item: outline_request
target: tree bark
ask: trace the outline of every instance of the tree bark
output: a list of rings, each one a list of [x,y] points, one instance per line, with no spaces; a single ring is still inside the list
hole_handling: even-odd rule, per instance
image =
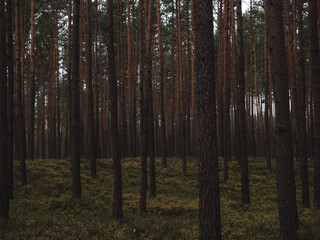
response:
[[[254,100],[253,102],[254,96],[254,80],[255,82],[254,75],[254,43],[253,22],[252,3],[253,5],[252,0],[250,0],[250,71],[251,91],[251,153],[253,157],[256,157],[256,145],[255,132],[254,115],[253,110],[253,106]]]
[[[94,114],[93,105],[92,82],[92,28],[92,1],[88,0],[87,5],[88,18],[87,31],[87,52],[88,50],[86,63],[87,65],[87,78],[86,76],[87,82],[87,125],[88,143],[87,148],[88,146],[88,156],[90,160],[90,163],[91,177],[95,178],[97,177],[96,168],[96,155],[94,129]]]
[[[265,132],[266,160],[266,166],[268,170],[271,170],[271,158],[270,141],[270,137],[269,116],[269,64],[268,59],[269,59],[268,55],[267,40],[267,16],[266,7],[265,10],[265,17],[264,15],[265,21],[265,27],[264,32],[265,30],[264,37],[264,58],[265,88],[265,116],[264,114],[265,120]]]
[[[229,24],[230,20],[229,19],[229,0],[225,0],[224,3],[224,48],[223,52],[224,56],[224,70],[223,75],[224,79],[223,90],[223,118],[224,148],[224,183],[229,179],[228,172],[228,165],[231,160],[231,150],[230,127],[230,60],[229,62],[230,56],[230,45]]]
[[[25,147],[24,132],[24,118],[22,98],[22,89],[21,66],[21,21],[20,17],[21,11],[21,4],[20,0],[15,0],[15,30],[16,28],[15,35],[15,54],[16,84],[16,124],[17,139],[16,144],[17,142],[18,155],[20,162],[20,176],[22,185],[26,185],[27,183],[26,165],[25,160],[25,150],[24,145]]]
[[[150,169],[150,196],[155,197],[156,195],[156,187],[155,164],[155,151],[154,132],[154,128],[153,105],[152,82],[152,49],[153,33],[153,29],[154,7],[153,0],[147,0],[145,7],[148,8],[147,23],[146,49],[145,73],[145,83],[144,87],[145,93],[144,98],[145,96],[145,103],[148,110],[148,115],[147,113],[148,118],[146,124],[148,124],[149,144]]]
[[[275,92],[276,130],[276,170],[277,178],[278,200],[278,204],[280,228],[280,239],[298,239],[297,230],[299,224],[298,220],[296,200],[296,191],[294,179],[293,158],[292,138],[289,108],[289,93],[288,70],[285,48],[284,36],[283,19],[282,12],[283,14],[282,1],[275,1],[267,0],[267,7],[268,35],[269,50],[271,67],[271,74],[273,81]]]
[[[217,145],[216,126],[216,103],[215,86],[214,61],[213,30],[212,1],[195,0],[195,40],[196,60],[195,64],[196,76],[196,86],[197,120],[199,132],[199,144],[198,142],[199,152],[198,158],[199,164],[199,193],[200,227],[200,239],[221,239],[220,203],[219,190],[218,165]]]
[[[80,144],[80,115],[79,92],[79,86],[80,74],[79,69],[80,61],[79,54],[80,50],[79,38],[80,31],[79,27],[80,5],[80,0],[73,0],[73,69],[71,83],[71,124],[70,129],[71,147],[72,181],[72,198],[81,198],[81,187],[80,164],[80,152],[79,148]]]
[[[147,164],[148,142],[148,109],[147,104],[145,101],[145,96],[146,92],[145,85],[145,46],[143,43],[144,37],[143,32],[144,34],[145,25],[143,19],[144,0],[139,0],[139,45],[140,53],[139,51],[140,67],[140,112],[141,126],[140,124],[141,136],[141,172],[140,195],[140,215],[144,214],[147,210],[146,201],[147,179]]]
[[[320,89],[320,68],[319,45],[318,39],[317,20],[317,5],[317,1],[308,0],[309,36],[310,44],[310,48],[311,56],[310,54],[311,66],[311,77],[313,93],[314,120],[314,205],[316,208],[320,208],[320,97],[319,93]]]
[[[33,160],[34,156],[34,121],[35,101],[35,86],[34,79],[35,81],[34,64],[34,55],[35,57],[34,48],[35,32],[34,27],[35,29],[35,23],[34,0],[31,0],[31,37],[30,58],[30,70],[29,89],[30,93],[29,94],[29,114],[28,139],[28,158],[32,160]]]
[[[241,172],[241,195],[242,203],[250,203],[249,180],[248,164],[247,147],[247,129],[246,120],[245,97],[245,87],[244,64],[244,57],[243,38],[242,15],[242,7],[241,0],[237,0],[237,26],[238,48],[237,53],[238,57],[237,62],[238,89],[239,93],[238,103],[239,109],[239,123],[240,141],[241,139],[240,146],[240,154],[241,158],[240,162]]]
[[[167,165],[167,161],[166,159],[167,155],[166,138],[166,121],[164,107],[164,100],[165,102],[164,95],[164,87],[165,89],[164,82],[164,75],[163,70],[164,66],[163,65],[162,46],[161,25],[160,4],[160,0],[157,0],[157,14],[158,34],[159,54],[160,74],[160,100],[161,130],[161,148],[162,164],[165,169]]]
[[[310,206],[309,186],[308,165],[307,138],[306,127],[306,100],[305,91],[306,93],[305,84],[305,52],[303,30],[303,22],[302,5],[302,1],[298,0],[298,32],[299,57],[300,55],[299,62],[299,75],[298,90],[299,88],[298,97],[299,104],[298,107],[298,119],[299,125],[298,123],[299,143],[299,154],[300,172],[302,184],[302,199],[303,207],[309,208]]]
[[[8,178],[7,174],[8,166],[8,130],[7,107],[7,62],[6,55],[7,57],[6,34],[6,25],[5,4],[5,0],[1,0],[0,3],[0,66],[0,130],[0,192],[0,228],[6,227],[9,216],[9,206],[8,183]]]
[[[9,198],[13,200],[13,156],[14,134],[14,75],[13,42],[13,37],[12,6],[12,0],[7,0],[7,21],[6,25],[7,29],[7,47],[8,57],[7,61],[8,71],[8,96],[7,100],[8,112],[8,192]]]
[[[120,146],[120,142],[118,126],[118,119],[117,96],[117,84],[115,68],[114,40],[114,33],[113,6],[113,0],[107,0],[107,16],[108,36],[107,40],[108,56],[108,69],[109,92],[109,107],[111,115],[112,153],[113,162],[114,170],[114,186],[113,209],[113,218],[116,220],[120,220],[122,217],[122,182],[121,167]]]

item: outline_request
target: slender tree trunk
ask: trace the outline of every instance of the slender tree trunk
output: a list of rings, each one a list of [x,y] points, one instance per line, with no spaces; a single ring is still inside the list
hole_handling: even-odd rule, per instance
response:
[[[242,18],[242,7],[241,0],[237,0],[237,26],[238,48],[237,53],[238,57],[237,62],[237,70],[238,82],[239,96],[238,100],[239,112],[239,128],[241,144],[240,143],[241,158],[240,162],[241,172],[241,195],[242,203],[250,203],[249,182],[248,162],[247,149],[247,131],[246,120],[245,97],[245,92],[244,61],[243,35]]]
[[[79,29],[80,11],[80,0],[73,0],[73,69],[71,83],[71,124],[70,128],[71,146],[72,182],[72,198],[81,198],[81,187],[80,164],[80,153],[79,149],[80,143],[80,115],[79,92],[79,86],[80,74],[79,67],[80,63],[79,52],[80,52],[79,45],[80,47],[79,41],[80,27]]]
[[[284,0],[283,2],[284,8],[285,25],[288,29],[287,34],[287,48],[288,64],[290,89],[291,111],[291,118],[293,137],[292,141],[293,141],[295,148],[296,156],[298,156],[298,149],[300,145],[299,143],[300,139],[297,137],[299,136],[297,132],[296,133],[296,128],[300,129],[298,118],[298,96],[296,84],[295,68],[293,42],[293,33],[291,19],[290,10],[288,0]],[[298,160],[297,157],[296,160]]]
[[[225,0],[224,3],[224,60],[224,74],[223,97],[223,102],[224,126],[223,130],[224,134],[224,183],[229,179],[228,172],[228,164],[231,159],[231,150],[230,127],[230,60],[229,62],[230,54],[229,48],[230,46],[229,23],[229,0]]]
[[[141,133],[141,173],[140,196],[140,215],[144,214],[147,210],[146,201],[147,179],[147,164],[148,142],[148,109],[147,104],[145,100],[146,91],[145,84],[146,80],[145,79],[145,44],[143,43],[144,37],[143,32],[144,34],[145,25],[143,19],[144,0],[139,0],[139,47],[140,51],[139,55],[140,63],[140,103],[141,101],[140,108],[140,115],[141,123],[140,127]]]
[[[305,85],[305,52],[303,30],[302,0],[298,0],[298,27],[299,35],[298,33],[299,54],[300,58],[299,59],[299,71],[300,69],[298,86],[299,92],[298,101],[299,99],[298,115],[299,113],[298,119],[299,125],[298,123],[299,141],[300,172],[302,184],[302,199],[303,207],[309,208],[310,206],[309,186],[308,165],[307,138],[306,129],[306,104],[305,99],[306,101],[305,90],[306,92]]]
[[[218,143],[220,156],[224,156],[224,130],[223,132],[224,126],[224,117],[223,110],[224,112],[223,104],[224,106],[223,95],[223,71],[224,67],[223,62],[223,55],[224,57],[223,50],[223,17],[222,4],[223,0],[219,0],[218,21],[218,59],[217,88],[217,104],[218,102],[217,112],[218,116],[217,121],[217,128],[219,138],[218,139]]]
[[[71,119],[70,109],[71,109],[71,60],[71,17],[72,7],[71,0],[68,0],[68,31],[67,50],[67,90],[66,88],[67,94],[67,107],[66,120],[65,139],[65,157],[68,157],[70,153],[70,144],[69,131],[71,123],[70,119]]]
[[[8,110],[8,194],[10,199],[13,199],[13,156],[14,134],[14,75],[13,42],[13,36],[12,7],[12,0],[7,0],[7,21],[6,25],[7,29],[7,51],[8,57],[7,61],[8,71],[8,96],[7,100]]]
[[[310,43],[310,50],[311,54],[310,57],[312,69],[311,74],[313,94],[314,118],[314,171],[314,205],[316,208],[320,208],[320,94],[319,96],[320,88],[320,68],[319,45],[318,39],[317,18],[317,1],[308,0],[309,35]]]
[[[96,151],[95,147],[94,124],[94,113],[93,106],[92,83],[92,29],[92,1],[88,0],[87,5],[88,18],[87,31],[87,52],[88,50],[86,63],[87,65],[87,78],[86,76],[87,82],[87,125],[88,141],[87,145],[88,149],[88,156],[90,160],[90,163],[91,177],[95,178],[97,177],[96,168]]]
[[[216,128],[216,107],[215,84],[214,63],[213,28],[212,1],[195,0],[195,40],[196,60],[195,64],[196,76],[196,87],[197,111],[199,135],[199,154],[198,158],[199,164],[199,193],[200,227],[200,239],[213,239],[217,240],[221,239],[220,203],[219,190],[218,163],[217,141]]]
[[[192,78],[191,71],[192,66],[191,61],[191,54],[190,33],[190,28],[189,9],[190,0],[186,0],[186,4],[185,25],[185,41],[186,51],[185,58],[186,56],[185,67],[186,76],[185,79],[185,105],[186,103],[185,109],[186,115],[185,113],[186,119],[186,134],[185,138],[186,140],[186,152],[187,156],[191,156],[191,124],[191,82]]]
[[[22,85],[21,70],[21,21],[20,17],[21,11],[21,4],[20,0],[15,0],[15,30],[16,28],[15,35],[15,53],[16,61],[15,59],[16,77],[16,109],[17,113],[16,122],[16,130],[17,134],[16,135],[18,138],[16,142],[18,146],[17,145],[18,151],[18,155],[20,162],[20,174],[22,186],[27,184],[26,166],[25,159],[25,152],[24,148],[25,144],[24,137],[24,118],[22,100],[22,89],[23,83]]]
[[[41,103],[41,111],[40,130],[40,137],[39,152],[39,156],[42,160],[43,159],[46,157],[45,151],[46,153],[46,147],[45,141],[46,143],[45,132],[45,117],[46,113],[45,98],[46,95],[45,90],[46,89],[45,84],[45,72],[46,74],[45,64],[43,64],[42,73],[42,84]],[[43,59],[45,59],[45,51],[43,47],[42,50]]]
[[[234,124],[234,131],[231,131],[234,140],[232,145],[234,146],[235,155],[238,161],[240,162],[241,157],[240,148],[240,141],[241,143],[239,128],[239,115],[238,100],[238,96],[239,92],[237,86],[238,86],[237,81],[237,49],[236,45],[237,45],[235,21],[235,16],[234,1],[231,1],[231,18],[232,40],[232,91],[233,93],[232,98],[233,102],[232,113],[234,113],[234,119],[230,122],[232,122],[232,127]]]
[[[8,194],[8,178],[7,174],[8,166],[8,130],[7,107],[7,62],[6,55],[7,57],[6,34],[6,25],[5,4],[5,0],[1,0],[0,3],[0,66],[0,130],[0,192],[0,228],[6,227],[9,216],[9,200],[10,196]]]
[[[266,5],[265,7],[265,13],[264,20],[265,18],[264,41],[264,64],[265,84],[265,110],[264,114],[265,120],[265,133],[266,161],[266,165],[268,170],[271,170],[271,157],[270,142],[270,138],[269,117],[269,68],[267,42],[267,24],[268,24],[267,20],[267,16]]]
[[[160,0],[157,0],[157,14],[158,34],[159,53],[160,75],[160,105],[161,125],[161,148],[162,164],[165,169],[167,165],[167,161],[166,159],[167,155],[166,142],[166,121],[164,107],[164,100],[165,102],[164,95],[164,87],[165,89],[164,82],[164,77],[163,70],[164,66],[163,65],[162,46],[161,25],[160,4]]]
[[[275,92],[276,122],[276,165],[278,197],[278,202],[280,229],[280,239],[298,239],[297,232],[298,224],[299,226],[298,220],[296,200],[296,191],[294,179],[293,158],[292,138],[289,108],[289,93],[288,70],[285,48],[282,9],[282,2],[267,0],[268,37],[271,68],[271,73],[274,85]]]
[[[56,62],[55,60],[55,64],[56,84],[56,110],[55,108],[56,114],[56,140],[55,144],[56,158],[60,159],[61,157],[61,126],[60,105],[60,80],[59,75],[60,77],[59,64],[59,34],[58,27],[59,29],[58,20],[59,22],[58,15],[58,0],[56,0],[55,11],[55,34],[54,32],[55,38],[54,36],[55,41],[54,46],[55,46],[54,50]]]
[[[253,111],[254,93],[254,80],[255,82],[254,75],[254,50],[253,48],[255,43],[254,42],[253,23],[253,21],[252,0],[250,0],[250,71],[251,91],[251,145],[252,151],[251,153],[253,157],[256,157],[256,147],[255,132],[254,115]]]
[[[147,25],[146,48],[145,76],[145,88],[144,88],[146,95],[144,95],[146,104],[148,109],[148,121],[149,128],[148,132],[149,136],[149,146],[150,168],[150,196],[155,197],[156,195],[156,187],[155,164],[155,153],[154,130],[153,106],[152,82],[152,52],[153,30],[153,20],[154,16],[153,12],[154,12],[153,0],[147,0],[145,8],[148,8],[148,12],[147,19],[148,23]]]
[[[175,116],[174,118],[175,110],[175,73],[174,68],[175,48],[175,39],[174,35],[175,31],[174,14],[175,10],[174,5],[174,0],[172,0],[172,24],[171,35],[172,33],[171,46],[171,76],[172,96],[172,102],[171,121],[171,147],[172,145],[171,152],[171,156],[175,156],[176,151],[175,136]]]
[[[137,133],[137,107],[136,103],[137,97],[137,76],[138,70],[137,72],[138,67],[137,60],[138,52],[137,54],[138,48],[137,46],[138,42],[138,36],[135,23],[134,21],[135,11],[135,5],[133,0],[132,5],[132,11],[133,33],[133,37],[132,41],[133,49],[132,51],[134,56],[133,57],[133,68],[132,72],[133,76],[132,83],[132,137],[131,135],[132,143],[132,157],[136,157],[137,155],[137,145],[138,147],[137,140],[138,140]]]
[[[31,0],[31,38],[30,59],[30,70],[29,89],[30,93],[29,94],[29,114],[28,139],[28,158],[32,160],[33,160],[34,156],[34,121],[35,101],[35,86],[34,81],[35,77],[34,68],[34,50],[35,30],[34,32],[35,25],[34,0]]]
[[[120,220],[122,217],[122,181],[121,168],[120,145],[120,141],[118,127],[118,119],[117,96],[117,84],[115,68],[114,40],[114,33],[113,6],[113,0],[107,0],[107,16],[108,36],[107,40],[108,54],[108,69],[109,92],[109,107],[111,115],[112,147],[112,154],[114,170],[114,186],[113,209],[113,218],[116,220]]]

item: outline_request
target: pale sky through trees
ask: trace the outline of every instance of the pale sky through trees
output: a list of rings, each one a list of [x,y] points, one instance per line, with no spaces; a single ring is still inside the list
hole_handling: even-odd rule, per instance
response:
[[[245,13],[245,12],[250,6],[250,0],[243,0],[242,3],[242,12]]]

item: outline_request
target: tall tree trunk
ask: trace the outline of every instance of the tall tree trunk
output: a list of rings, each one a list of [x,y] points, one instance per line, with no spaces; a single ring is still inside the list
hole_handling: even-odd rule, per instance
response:
[[[240,148],[240,141],[241,143],[239,128],[239,115],[238,100],[238,96],[239,92],[237,86],[238,86],[237,81],[237,49],[236,45],[237,45],[235,21],[235,16],[234,1],[231,1],[231,20],[232,42],[232,91],[233,93],[232,98],[233,102],[232,113],[234,112],[234,119],[231,126],[234,124],[234,131],[232,131],[231,130],[234,141],[232,145],[234,146],[235,153],[236,159],[240,162],[241,157]]]
[[[121,168],[120,145],[120,141],[118,127],[118,119],[117,96],[117,84],[115,68],[114,40],[114,33],[113,6],[113,0],[107,0],[107,16],[108,36],[107,40],[108,54],[108,69],[109,92],[109,107],[111,115],[112,153],[113,162],[114,170],[114,186],[113,209],[113,218],[116,220],[120,220],[122,217],[122,181]]]
[[[80,74],[79,67],[80,63],[79,52],[80,52],[79,45],[80,47],[79,41],[80,27],[79,29],[80,15],[80,0],[73,0],[73,69],[71,83],[71,124],[70,128],[71,146],[72,182],[72,198],[81,198],[81,187],[80,164],[80,153],[79,149],[80,143],[80,115],[79,92],[79,86]]]
[[[45,117],[46,113],[45,98],[46,94],[45,89],[46,89],[45,84],[45,72],[46,74],[45,64],[43,64],[42,73],[42,84],[41,103],[41,111],[40,128],[39,155],[40,158],[44,159],[46,156],[46,139],[45,134],[46,136],[45,129]],[[43,59],[45,59],[45,50],[43,47],[42,50]]]
[[[35,81],[34,64],[34,54],[35,56],[34,50],[35,30],[34,31],[35,25],[35,21],[34,4],[34,0],[31,0],[31,38],[30,59],[30,70],[29,89],[30,93],[29,94],[29,114],[28,139],[28,158],[32,160],[33,160],[34,156],[34,121],[35,101],[35,86],[34,79]]]
[[[138,53],[138,46],[137,48],[138,40],[138,36],[136,26],[134,21],[134,17],[136,13],[135,10],[135,5],[133,0],[132,2],[132,12],[133,36],[132,40],[133,50],[132,48],[133,55],[133,59],[132,80],[132,97],[131,101],[132,107],[131,109],[132,113],[131,112],[132,118],[132,134],[131,138],[132,144],[132,157],[136,157],[137,155],[137,145],[138,147],[137,140],[138,140],[137,133],[137,107],[136,103],[137,97],[137,84],[138,74],[137,76],[138,70],[137,72],[138,66],[138,59],[137,61]]]
[[[216,128],[216,106],[215,86],[214,61],[213,30],[212,1],[195,0],[195,39],[196,61],[195,63],[196,77],[197,120],[199,132],[199,154],[198,158],[199,164],[199,193],[200,227],[200,239],[213,239],[217,240],[221,239],[220,201],[219,192],[218,159]]]
[[[148,121],[149,129],[148,127],[149,141],[149,146],[150,168],[150,196],[155,197],[156,195],[156,187],[155,164],[155,151],[154,128],[153,105],[152,82],[152,51],[153,31],[154,7],[153,0],[147,0],[145,8],[148,8],[147,23],[146,49],[145,75],[145,88],[144,88],[146,95],[144,95],[146,104],[148,109]]]
[[[139,0],[139,45],[140,53],[139,51],[140,67],[140,112],[141,126],[140,124],[141,138],[141,173],[140,196],[140,215],[144,214],[147,210],[146,203],[147,177],[147,164],[148,142],[148,109],[147,104],[145,100],[146,91],[145,84],[146,80],[145,79],[145,44],[143,44],[144,37],[143,32],[144,34],[145,25],[143,19],[144,0]]]
[[[174,118],[175,110],[175,72],[174,68],[175,48],[175,38],[174,36],[175,30],[174,15],[175,11],[174,4],[174,0],[172,0],[171,4],[172,10],[172,27],[171,32],[172,36],[171,43],[171,80],[172,94],[171,123],[171,156],[175,156],[176,151],[175,136],[175,116]]]
[[[164,75],[163,70],[164,66],[163,65],[162,46],[161,25],[160,4],[160,0],[157,0],[157,16],[158,34],[159,54],[160,74],[160,105],[161,125],[161,148],[162,164],[165,169],[167,165],[167,161],[166,159],[167,155],[166,142],[166,121],[164,107],[164,100],[165,102],[164,95],[164,87],[165,89],[164,82]]]
[[[289,108],[289,94],[288,69],[285,49],[284,34],[282,10],[283,10],[281,1],[275,1],[267,0],[268,37],[271,68],[271,75],[273,80],[275,92],[276,122],[276,168],[277,178],[278,200],[279,217],[280,227],[280,239],[298,239],[297,235],[298,221],[296,198],[296,191],[294,179],[293,158],[292,138]]]
[[[56,0],[55,9],[55,33],[54,31],[55,38],[54,36],[55,41],[54,46],[55,46],[54,50],[55,56],[55,61],[54,66],[55,64],[56,84],[56,110],[55,108],[56,114],[56,140],[55,144],[56,158],[60,159],[61,157],[61,133],[60,104],[60,81],[59,77],[60,73],[59,68],[59,32],[58,27],[59,29],[58,20],[59,22],[58,15],[58,0]]]
[[[7,0],[7,21],[6,25],[7,29],[7,45],[8,57],[7,61],[8,71],[8,96],[7,100],[8,112],[8,194],[10,199],[13,199],[13,156],[14,134],[14,74],[13,43],[13,27],[12,10],[13,12],[12,5],[13,0]]]
[[[298,111],[298,118],[299,148],[300,172],[302,184],[302,199],[303,207],[309,208],[310,206],[309,186],[308,165],[307,138],[306,129],[306,102],[305,90],[306,92],[305,85],[305,52],[303,30],[303,25],[302,4],[302,0],[298,0],[298,27],[299,35],[298,33],[299,54],[300,58],[299,59],[299,71],[300,69],[298,87],[299,91],[298,98],[299,102]]]
[[[123,12],[122,1],[119,1],[119,11],[120,29],[119,27],[120,35],[120,54],[117,58],[121,59],[119,73],[118,73],[121,80],[121,88],[120,95],[121,103],[120,107],[121,111],[120,115],[121,121],[121,128],[120,126],[121,132],[121,157],[125,159],[128,155],[127,134],[127,108],[126,110],[127,105],[126,101],[127,101],[126,97],[127,93],[126,69],[125,48],[125,42],[124,40],[125,30],[123,26],[123,16],[122,18]]]
[[[228,174],[228,164],[231,159],[231,150],[230,127],[230,60],[229,62],[230,57],[230,53],[229,49],[230,45],[229,24],[229,0],[225,0],[224,3],[224,60],[224,74],[223,97],[223,110],[224,118],[223,116],[224,126],[223,130],[224,134],[224,183],[229,179]]]
[[[71,120],[71,112],[70,114],[71,104],[71,26],[71,17],[72,7],[71,0],[68,0],[68,31],[67,50],[67,90],[66,88],[67,94],[67,100],[66,98],[67,104],[66,122],[65,137],[65,157],[68,157],[70,153],[70,144],[69,131],[71,123],[70,118]]]
[[[191,82],[192,78],[191,71],[192,66],[191,61],[191,53],[190,32],[190,28],[189,9],[190,0],[186,0],[186,4],[185,25],[185,41],[186,51],[185,58],[186,56],[185,65],[186,76],[185,79],[185,98],[184,96],[186,107],[185,105],[186,127],[185,139],[186,145],[186,155],[189,156],[191,155]]]
[[[293,137],[294,149],[296,153],[296,156],[298,156],[298,149],[300,144],[298,144],[299,142],[298,133],[296,133],[296,128],[300,129],[298,118],[298,96],[296,84],[295,67],[295,62],[293,44],[293,32],[291,20],[290,10],[288,0],[284,0],[283,3],[284,7],[284,11],[285,23],[288,30],[287,33],[287,49],[288,63],[289,79],[291,107],[291,118]]]
[[[87,5],[88,18],[87,31],[87,52],[88,50],[86,63],[87,65],[87,78],[86,76],[87,82],[87,119],[88,149],[88,156],[90,160],[90,163],[91,177],[95,178],[97,177],[96,168],[96,151],[95,147],[94,124],[94,113],[93,106],[92,83],[92,29],[92,1],[88,0]]]
[[[223,110],[224,112],[223,104],[224,106],[223,97],[223,71],[224,67],[223,62],[223,55],[224,57],[223,50],[223,10],[222,8],[223,0],[219,0],[218,21],[218,64],[217,69],[218,67],[217,80],[217,116],[218,114],[217,122],[218,141],[219,150],[220,156],[224,156],[224,130],[223,132],[224,126],[224,117]]]
[[[15,55],[16,61],[15,59],[16,77],[16,115],[16,133],[17,139],[16,144],[17,142],[18,155],[20,162],[20,174],[22,186],[27,184],[26,164],[25,161],[25,150],[24,145],[25,147],[24,132],[24,118],[22,98],[22,89],[23,83],[22,85],[21,70],[21,20],[20,16],[21,12],[21,4],[20,0],[15,0],[15,30],[16,28],[15,35]]]
[[[318,39],[317,18],[317,1],[308,0],[309,35],[310,45],[310,50],[311,54],[310,57],[312,69],[311,76],[313,95],[314,117],[314,151],[314,205],[316,208],[320,208],[320,94],[319,96],[320,88],[320,68],[319,45]]]
[[[256,157],[256,147],[255,132],[254,115],[253,111],[254,95],[254,81],[255,83],[254,74],[254,48],[253,48],[255,43],[254,42],[253,23],[253,13],[252,4],[253,6],[252,0],[250,0],[250,71],[251,91],[251,149],[252,149],[251,153],[253,157]]]
[[[8,183],[8,178],[7,174],[8,166],[8,130],[7,107],[7,62],[6,55],[7,57],[6,34],[6,25],[5,4],[5,0],[1,0],[0,3],[0,66],[0,130],[0,192],[0,227],[1,229],[6,226],[9,218],[9,206]]]
[[[240,147],[240,154],[241,158],[240,162],[241,172],[241,195],[242,203],[250,203],[249,182],[247,147],[247,131],[246,120],[245,97],[245,92],[244,61],[243,35],[242,18],[242,7],[241,0],[237,0],[237,29],[238,45],[237,56],[238,54],[237,65],[238,86],[239,92],[238,104],[239,110],[239,129],[241,142]]]
[[[268,170],[271,170],[271,157],[270,142],[270,138],[269,117],[269,68],[267,42],[267,27],[268,21],[267,23],[267,18],[266,5],[265,7],[265,13],[264,20],[265,18],[264,41],[264,64],[265,84],[265,110],[264,114],[265,120],[265,133],[266,161],[266,165]]]

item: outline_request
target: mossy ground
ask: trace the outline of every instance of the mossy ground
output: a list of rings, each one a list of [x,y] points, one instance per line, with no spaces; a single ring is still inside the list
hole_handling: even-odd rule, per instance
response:
[[[0,231],[0,239],[126,239],[198,239],[198,167],[196,158],[187,158],[188,164],[187,174],[182,174],[182,161],[177,158],[168,158],[168,169],[162,169],[160,158],[156,161],[157,173],[157,198],[147,198],[148,213],[144,216],[139,215],[140,158],[122,160],[123,172],[123,186],[124,218],[120,223],[112,221],[112,190],[113,184],[112,161],[108,159],[99,159],[97,164],[98,178],[93,180],[90,176],[88,161],[82,160],[82,184],[83,196],[81,200],[71,200],[71,178],[70,163],[66,160],[41,160],[27,161],[28,177],[29,185],[22,187],[19,181],[19,165],[16,161],[14,165],[15,179],[14,199],[11,203],[10,218],[7,231]],[[278,239],[278,216],[275,177],[275,171],[268,172],[265,168],[265,160],[261,158],[249,158],[251,201],[251,205],[242,205],[240,197],[240,170],[237,161],[231,161],[229,172],[230,180],[226,183],[221,183],[221,212],[223,239]],[[320,211],[313,208],[304,210],[301,205],[300,188],[300,180],[298,168],[298,163],[295,162],[297,190],[298,208],[300,223],[299,235],[300,239],[320,239]],[[312,185],[312,166],[310,166],[310,180]],[[223,179],[221,170],[220,179]],[[222,160],[219,167],[222,168]]]

